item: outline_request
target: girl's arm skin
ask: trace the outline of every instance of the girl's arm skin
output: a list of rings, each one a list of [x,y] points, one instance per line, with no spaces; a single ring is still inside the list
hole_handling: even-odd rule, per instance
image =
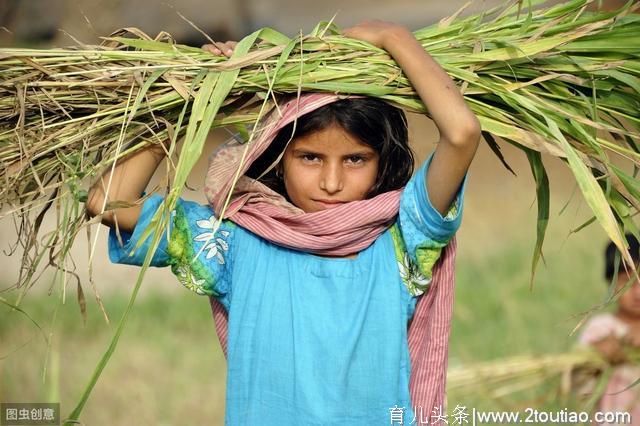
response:
[[[456,195],[478,147],[481,133],[481,129],[478,119],[466,104],[458,89],[450,77],[424,49],[408,29],[391,23],[380,21],[366,21],[356,26],[345,30],[343,34],[348,37],[365,41],[385,50],[399,65],[430,113],[440,133],[440,138],[427,174],[426,181],[427,191],[432,204],[443,216],[447,213]]]
[[[139,199],[149,182],[156,169],[165,157],[165,152],[161,147],[154,145],[132,154],[118,161],[114,169],[110,186],[109,181],[111,173],[111,167],[102,175],[89,191],[86,206],[87,213],[91,218],[101,213],[106,194],[107,202],[120,201],[134,202]],[[134,207],[105,210],[100,221],[104,224],[111,227],[117,224],[118,228],[133,233],[143,206],[139,204]],[[108,193],[105,191],[109,185]]]
[[[138,200],[148,184],[155,171],[165,157],[166,152],[163,147],[154,145],[137,152],[118,161],[114,169],[109,190],[106,196],[108,202],[119,201],[134,202]],[[140,204],[132,207],[108,210],[103,213],[101,223],[111,227],[117,225],[120,230],[132,232],[135,228],[143,206]],[[91,218],[101,213],[105,198],[106,189],[109,183],[112,168],[109,168],[93,186],[89,191],[86,205],[87,213]],[[236,42],[227,42],[203,46],[203,49],[217,55],[223,55],[229,57],[232,53]]]

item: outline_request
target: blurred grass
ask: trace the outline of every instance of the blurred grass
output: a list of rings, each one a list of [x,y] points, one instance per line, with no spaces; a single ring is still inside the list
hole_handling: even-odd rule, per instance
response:
[[[224,402],[225,364],[216,338],[208,302],[205,298],[194,296],[185,292],[175,296],[153,293],[138,300],[119,347],[92,395],[81,419],[88,425],[130,424],[149,425],[186,425],[223,424]],[[0,401],[31,402],[60,401],[62,415],[66,415],[73,409],[100,356],[104,351],[114,330],[116,321],[122,313],[127,303],[128,295],[115,293],[105,298],[105,306],[112,320],[110,326],[105,323],[95,302],[89,301],[87,325],[83,325],[77,302],[72,299],[60,307],[54,330],[51,359],[59,358],[59,373],[55,373],[55,361],[47,367],[46,382],[42,381],[47,348],[42,335],[30,321],[17,312],[10,313],[8,307],[0,306],[0,368]],[[23,307],[48,333],[55,304],[54,297],[34,296],[26,299]]]
[[[517,354],[559,352],[569,349],[575,339],[569,335],[580,319],[577,315],[603,300],[606,292],[602,276],[601,244],[586,245],[547,259],[547,267],[540,269],[532,290],[529,287],[530,268],[528,263],[523,264],[532,249],[531,244],[516,243],[507,250],[489,255],[480,262],[472,260],[463,263],[459,258],[457,265],[457,286],[451,342],[450,363],[487,360]]]
[[[512,216],[492,217],[491,221],[504,227],[506,234],[487,237],[471,216],[459,234],[456,301],[450,351],[450,366],[523,354],[545,354],[565,351],[574,344],[575,337],[568,336],[579,320],[572,316],[586,310],[603,299],[606,290],[602,279],[604,236],[599,228],[591,226],[565,240],[572,219],[566,216],[552,220],[545,245],[546,265],[539,268],[533,290],[529,289],[530,260],[536,234],[532,225],[535,211],[524,212],[511,211]],[[207,299],[182,290],[174,294],[151,290],[137,302],[120,344],[90,398],[81,420],[89,425],[124,424],[157,425],[223,425],[225,363],[218,344]],[[128,295],[115,292],[103,296],[112,324],[106,325],[94,300],[87,292],[89,319],[84,326],[73,292],[69,289],[67,303],[61,306],[54,327],[53,349],[44,383],[42,379],[46,349],[42,334],[27,318],[0,304],[0,358],[0,394],[0,401],[60,401],[63,416],[72,410],[114,331],[115,324],[127,303]],[[49,333],[56,298],[33,294],[24,301],[23,308]],[[450,411],[458,404],[481,409],[505,409],[521,403],[521,398],[508,398],[498,401],[481,398],[463,399],[449,394]],[[553,391],[558,383],[553,383],[525,397],[538,399],[528,405],[538,408],[552,407],[556,402]],[[167,282],[146,284],[147,289],[179,285],[167,270]]]

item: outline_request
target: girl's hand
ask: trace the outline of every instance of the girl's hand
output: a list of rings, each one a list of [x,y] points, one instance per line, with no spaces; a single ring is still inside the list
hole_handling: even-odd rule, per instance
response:
[[[222,55],[230,58],[238,42],[234,41],[228,41],[226,42],[216,42],[213,44],[206,44],[202,46],[202,49],[213,54],[218,56]]]
[[[425,184],[432,206],[443,216],[447,215],[474,156],[480,140],[481,130],[479,120],[466,104],[463,97],[454,82],[436,61],[428,54],[420,43],[408,29],[388,22],[378,21],[367,21],[342,32],[345,36],[365,41],[385,50],[399,66],[428,110],[440,133],[440,138],[435,150],[432,162],[428,170]]]
[[[347,37],[360,40],[365,41],[380,48],[387,49],[391,44],[396,42],[400,37],[414,37],[409,30],[399,25],[389,22],[376,20],[364,21],[356,26],[343,30],[342,34]]]
[[[626,359],[622,342],[617,338],[613,335],[610,335],[605,338],[593,344],[594,348],[608,361],[612,364],[618,364],[626,361]]]
[[[627,334],[623,339],[623,343],[626,345],[633,347],[640,347],[640,335],[634,334]]]

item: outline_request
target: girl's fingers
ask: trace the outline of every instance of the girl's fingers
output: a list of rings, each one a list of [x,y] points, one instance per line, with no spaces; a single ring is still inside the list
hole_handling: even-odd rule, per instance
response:
[[[229,58],[233,53],[234,49],[238,42],[232,41],[228,41],[226,42],[215,42],[212,44],[206,44],[202,46],[202,49],[206,51],[215,55],[223,55]]]
[[[206,44],[201,47],[204,51],[206,51],[215,55],[220,55],[221,53],[221,51],[213,44]]]
[[[370,43],[378,47],[382,47],[387,33],[398,25],[389,22],[373,20],[375,21],[364,21],[353,27],[347,28],[342,31],[342,35],[346,37],[356,39]]]
[[[362,24],[359,24],[359,25],[343,29],[342,31],[342,35],[346,37],[353,38],[357,38],[358,31],[359,32],[362,28]]]
[[[216,46],[218,49],[224,56],[229,57],[231,56],[233,52],[233,48],[229,43],[229,42],[224,43],[222,42],[218,42],[217,41]]]

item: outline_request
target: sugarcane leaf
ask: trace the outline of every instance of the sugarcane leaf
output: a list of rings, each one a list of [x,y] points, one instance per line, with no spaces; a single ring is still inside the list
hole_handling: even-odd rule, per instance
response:
[[[514,176],[518,176],[515,172],[509,165],[506,161],[501,151],[500,147],[491,133],[484,131],[482,133],[484,139],[489,146],[492,151],[498,158],[506,169],[511,172]]]
[[[635,386],[639,384],[640,384],[640,376],[639,378],[633,381],[633,382],[623,389],[617,392],[618,393],[626,392]]]
[[[339,35],[341,30],[334,24],[333,19],[330,21],[320,21],[313,30],[310,34],[311,37],[324,37],[328,31],[330,35]]]
[[[585,199],[601,225],[609,237],[616,245],[623,254],[629,265],[634,264],[628,252],[626,243],[623,239],[611,209],[599,185],[575,151],[563,136],[555,122],[547,118],[546,120],[550,130],[553,135],[560,144],[567,156],[568,163],[577,181]]]
[[[156,82],[168,69],[160,69],[152,72],[152,73],[145,81],[143,85],[139,91],[129,113],[129,117],[128,122],[131,122],[135,116],[141,104],[144,100],[147,93],[152,84]]]
[[[588,226],[597,221],[597,220],[596,216],[593,216],[587,220],[577,227],[574,228],[569,231],[569,234],[577,233]]]
[[[577,187],[577,184],[575,184],[569,197],[565,203],[558,212],[558,216],[561,216],[565,211],[568,207],[570,203],[575,195]]]
[[[609,77],[617,80],[627,86],[633,88],[636,93],[640,93],[640,78],[615,70],[605,70],[601,71],[594,71],[594,75],[603,76]],[[640,50],[640,44],[639,47]]]
[[[463,60],[467,62],[496,61],[503,61],[521,58],[529,58],[543,52],[548,51],[568,42],[573,39],[583,36],[585,34],[576,31],[571,33],[563,34],[518,44],[516,48],[509,47],[490,50],[466,56]],[[602,25],[600,22],[598,25]]]
[[[625,226],[625,231],[632,234],[639,242],[640,240],[640,229],[636,224],[632,216],[628,215],[629,216],[622,217],[621,219]]]
[[[122,37],[111,37],[107,40],[113,40],[123,45],[133,47],[140,50],[147,51],[151,51],[167,53],[172,53],[178,55],[178,49],[195,53],[203,53],[201,49],[193,47],[194,46],[178,45],[162,41],[158,41],[141,39]]]
[[[4,298],[0,296],[0,302],[10,308],[19,312],[23,315],[36,326],[41,333],[46,343],[49,344],[49,340],[46,333],[38,323],[38,322],[33,319],[27,312],[18,306],[9,302]]]
[[[533,14],[533,7],[531,3],[531,0],[527,0],[527,15],[526,19],[523,23],[521,29],[522,33],[523,32],[527,31],[532,23],[533,19],[532,20]],[[520,9],[519,7],[518,14],[519,15],[520,13]]]
[[[632,196],[637,199],[640,199],[640,183],[637,178],[632,177],[628,175],[618,167],[614,164],[611,164],[610,167],[616,174],[621,181]]]
[[[541,258],[544,263],[544,257],[542,253],[542,248],[548,223],[549,217],[550,194],[548,177],[542,161],[540,153],[526,148],[525,152],[528,158],[533,176],[536,183],[537,214],[536,237],[536,242],[533,255],[530,279],[530,288],[532,288],[538,263]]]
[[[574,11],[578,10],[587,4],[589,0],[573,0],[564,2],[554,5],[545,11],[544,10],[544,15],[550,18],[555,18],[559,16],[566,15]]]
[[[555,145],[551,144],[547,139],[535,133],[526,131],[516,125],[504,123],[485,116],[479,116],[478,118],[481,124],[483,130],[493,134],[502,138],[531,149],[558,157],[565,157],[564,151]]]
[[[634,54],[632,53],[637,52],[640,47],[640,42],[637,38],[618,36],[612,36],[608,38],[600,40],[596,39],[586,39],[569,43],[564,46],[563,50],[570,52],[595,52],[596,54],[599,52],[616,52]]]
[[[626,202],[621,194],[617,190],[612,190],[609,194],[608,199],[609,203],[619,218],[626,217],[630,216],[630,210]]]
[[[298,44],[297,40],[293,39],[287,41],[286,45],[281,54],[277,62],[270,79],[269,85],[268,92],[272,92],[275,83],[278,79],[283,68],[290,56],[292,51]],[[301,67],[303,64],[301,61]]]
[[[606,391],[607,385],[611,376],[613,372],[613,367],[609,366],[604,369],[597,381],[596,385],[590,397],[583,407],[584,411],[590,412],[593,410],[597,403],[602,397]]]
[[[303,89],[313,91],[336,92],[356,94],[360,94],[378,97],[391,94],[395,92],[395,88],[391,87],[375,86],[373,87],[367,84],[332,82],[321,82],[317,83],[303,83]]]
[[[274,29],[270,28],[265,28],[253,33],[243,40],[247,40],[247,43],[252,43],[248,45],[249,47],[259,38],[270,43],[274,45],[284,45],[289,44],[290,38],[278,31]],[[236,46],[236,50],[239,48]]]

